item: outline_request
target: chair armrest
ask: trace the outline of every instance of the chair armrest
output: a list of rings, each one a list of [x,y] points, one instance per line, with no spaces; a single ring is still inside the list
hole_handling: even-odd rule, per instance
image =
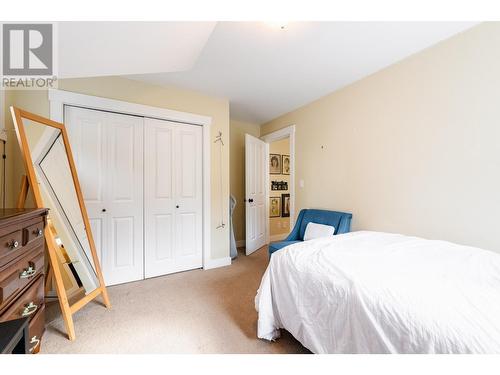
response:
[[[338,230],[336,234],[341,234],[350,232],[350,227],[351,223],[352,215],[346,215],[342,217],[340,221]]]
[[[299,237],[300,227],[305,211],[306,210],[302,209],[299,214],[296,221],[293,229],[290,233],[285,239],[284,241],[294,241],[301,240]]]

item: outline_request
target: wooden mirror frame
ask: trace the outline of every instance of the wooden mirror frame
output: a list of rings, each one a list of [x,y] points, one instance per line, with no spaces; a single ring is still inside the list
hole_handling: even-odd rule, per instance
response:
[[[61,131],[74,185],[88,240],[99,285],[97,288],[77,301],[70,305],[63,281],[57,254],[57,246],[54,234],[49,225],[46,226],[44,231],[50,263],[52,270],[59,302],[69,340],[74,340],[76,337],[72,315],[98,296],[101,295],[105,306],[111,308],[108,294],[105,285],[87,213],[68,137],[64,124],[56,122],[40,116],[20,109],[12,106],[10,108],[19,144],[22,152],[30,186],[33,192],[36,208],[43,208],[44,204],[42,199],[33,165],[31,154],[28,145],[23,119],[27,119],[51,127],[55,128]]]

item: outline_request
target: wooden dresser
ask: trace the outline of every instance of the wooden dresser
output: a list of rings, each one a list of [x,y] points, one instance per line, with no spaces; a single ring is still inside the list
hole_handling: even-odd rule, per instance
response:
[[[40,350],[40,341],[45,327],[44,310],[44,274],[45,264],[44,260],[45,252],[44,229],[46,222],[47,209],[0,209],[0,322],[29,317],[29,336],[30,350],[33,354]]]

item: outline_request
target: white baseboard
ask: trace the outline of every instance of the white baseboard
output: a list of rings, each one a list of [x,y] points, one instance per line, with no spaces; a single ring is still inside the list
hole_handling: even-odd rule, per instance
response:
[[[236,242],[236,246],[239,248],[240,247],[245,247],[246,245],[246,240],[237,240]]]
[[[227,266],[231,265],[231,259],[230,257],[226,257],[224,258],[212,259],[208,260],[207,264],[205,264],[203,268],[206,270],[211,269]]]

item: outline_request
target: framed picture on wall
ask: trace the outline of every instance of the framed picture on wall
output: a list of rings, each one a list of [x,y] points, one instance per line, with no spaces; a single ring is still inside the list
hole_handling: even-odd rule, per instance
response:
[[[287,175],[291,174],[290,173],[290,156],[288,155],[282,155],[282,174]]]
[[[281,205],[282,209],[281,216],[284,217],[289,217],[290,215],[290,194],[282,194],[281,197]]]
[[[280,197],[270,197],[270,212],[269,217],[271,218],[276,217],[280,217],[281,215],[281,201]]]
[[[270,174],[281,174],[281,155],[277,154],[270,154],[270,166],[269,168]]]

